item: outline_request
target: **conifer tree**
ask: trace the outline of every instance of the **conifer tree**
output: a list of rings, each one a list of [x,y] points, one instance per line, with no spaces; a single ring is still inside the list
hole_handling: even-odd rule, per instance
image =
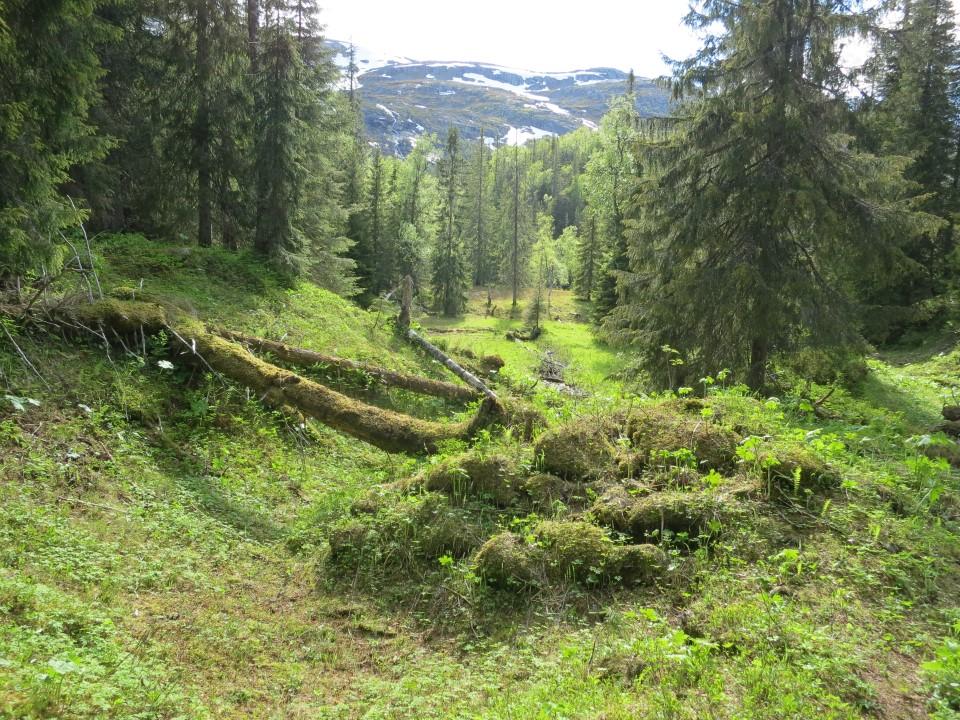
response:
[[[100,3],[87,0],[4,0],[0,5],[0,281],[54,263],[61,243],[59,233],[77,224],[85,215],[76,211],[61,189],[72,168],[103,156],[108,140],[96,135],[90,119],[90,107],[99,100],[98,81],[102,70],[94,49],[107,30],[94,12]]]
[[[520,214],[521,216],[521,208],[519,144],[516,144],[513,149],[513,171],[511,217],[512,215],[512,229],[510,245],[509,266],[509,275],[511,286],[511,312],[516,312],[520,287],[522,279],[522,244]]]
[[[632,179],[638,171],[634,150],[638,135],[639,117],[635,108],[634,83],[632,72],[628,79],[626,93],[612,102],[610,110],[601,121],[600,146],[587,164],[586,189],[589,207],[597,220],[604,250],[603,260],[596,260],[601,271],[591,284],[596,283],[595,317],[600,322],[618,302],[618,281],[628,268],[627,245],[624,235],[624,221],[627,202],[632,188]]]
[[[848,137],[837,134],[849,124],[845,77],[838,64],[837,43],[862,21],[840,0],[746,0],[736,3],[706,0],[688,15],[688,23],[699,29],[720,28],[694,57],[676,66],[673,93],[681,102],[674,119],[662,133],[651,122],[642,150],[645,178],[633,205],[629,233],[632,276],[627,297],[607,323],[607,329],[638,344],[654,374],[667,369],[664,345],[683,354],[688,372],[708,373],[724,368],[744,370],[750,387],[763,388],[767,364],[773,353],[807,345],[850,346],[858,337],[849,290],[850,276],[868,271],[876,260],[894,251],[892,237],[918,220],[899,199],[905,188],[896,163],[856,154]]]
[[[594,288],[596,271],[600,257],[599,238],[597,230],[597,220],[594,212],[588,212],[585,221],[585,228],[580,232],[577,248],[578,271],[574,279],[574,286],[580,297],[588,301],[593,299]]]
[[[304,240],[295,222],[304,177],[301,161],[302,130],[297,117],[297,106],[303,101],[299,76],[304,70],[294,41],[280,18],[275,17],[262,29],[260,37],[258,104],[259,119],[257,130],[257,215],[255,247],[258,252],[279,261],[281,265],[294,272],[302,270]]]
[[[438,177],[441,193],[440,216],[440,226],[433,263],[432,285],[434,301],[438,309],[446,316],[455,316],[462,312],[466,304],[466,290],[468,278],[462,252],[460,216],[462,160],[457,128],[450,128],[438,166]]]
[[[879,326],[888,326],[902,316],[910,317],[909,305],[943,292],[956,267],[951,265],[950,256],[956,246],[954,216],[960,209],[960,195],[957,190],[960,141],[960,48],[955,36],[953,3],[948,0],[902,0],[902,18],[894,30],[881,36],[875,62],[882,67],[878,102],[866,108],[865,124],[872,135],[868,140],[875,151],[906,156],[912,159],[904,174],[925,197],[921,208],[947,221],[940,228],[926,231],[908,239],[904,247],[908,260],[890,281],[871,287],[868,296],[879,308],[873,315]]]
[[[471,181],[473,198],[471,222],[472,246],[472,277],[474,286],[480,286],[489,283],[491,279],[491,260],[489,250],[489,228],[485,222],[490,200],[486,185],[486,178],[488,154],[484,130],[481,129]]]

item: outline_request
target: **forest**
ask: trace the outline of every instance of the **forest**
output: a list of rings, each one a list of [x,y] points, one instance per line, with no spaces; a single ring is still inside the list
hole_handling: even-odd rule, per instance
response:
[[[701,47],[658,81],[671,100],[663,117],[638,112],[632,70],[599,125],[519,143],[492,126],[420,137],[404,158],[383,151],[365,132],[360,71],[353,53],[339,64],[324,35],[322,0],[0,0],[0,718],[960,718],[960,236],[960,47],[951,0],[696,0],[685,18]]]

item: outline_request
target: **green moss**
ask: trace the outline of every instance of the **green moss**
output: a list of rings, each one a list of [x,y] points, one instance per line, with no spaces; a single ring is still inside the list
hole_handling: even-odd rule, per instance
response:
[[[739,438],[736,434],[705,418],[685,415],[675,402],[640,409],[632,413],[627,423],[627,431],[636,453],[640,458],[645,458],[648,464],[669,466],[685,462],[685,458],[680,451],[687,450],[693,454],[692,462],[700,469],[725,469],[732,466]]]
[[[800,488],[813,488],[826,489],[838,487],[840,479],[839,473],[809,450],[801,446],[779,448],[770,454],[761,454],[759,461],[760,466],[767,469],[769,477],[785,488],[794,489],[798,484]]]
[[[662,491],[640,496],[632,495],[623,488],[612,487],[591,507],[591,515],[600,523],[638,539],[660,535],[665,529],[675,533],[682,532],[697,535],[713,520],[723,521],[739,513],[740,507],[735,498],[730,495],[718,492],[705,492]]]
[[[338,565],[361,566],[368,570],[404,568],[421,561],[432,563],[439,557],[446,554],[456,557],[466,556],[481,544],[483,536],[479,526],[469,511],[451,504],[450,498],[437,493],[425,493],[417,495],[402,495],[392,490],[381,494],[369,493],[352,505],[353,517],[333,527],[328,537],[332,557]]]
[[[619,578],[622,583],[626,585],[647,584],[664,573],[668,565],[668,559],[666,553],[656,546],[651,544],[615,546],[607,562],[607,572]]]
[[[474,563],[477,574],[489,585],[501,588],[532,589],[537,573],[539,551],[526,543],[524,539],[513,533],[506,532],[495,535],[487,540],[479,549],[474,559]]]
[[[601,528],[588,522],[576,521],[543,521],[535,528],[534,534],[542,548],[548,576],[555,580],[564,580],[582,582],[592,579],[597,580],[604,574],[604,568],[609,558],[613,555],[614,543]]]
[[[611,418],[590,418],[582,417],[545,432],[536,440],[535,451],[545,471],[569,480],[589,479],[610,474],[613,470],[617,451],[613,442],[619,434],[617,423]]]
[[[525,539],[513,533],[501,533],[491,538],[482,546],[474,560],[481,578],[494,587],[528,589],[534,586],[571,584],[602,585],[614,582],[633,584],[650,581],[664,571],[667,556],[657,548],[649,545],[629,546],[617,545],[603,528],[582,520],[542,521],[533,530],[529,538]]]
[[[515,502],[518,498],[517,488],[519,481],[520,468],[514,459],[501,454],[483,455],[476,452],[469,452],[442,462],[429,470],[423,481],[423,486],[426,490],[440,492],[456,498],[476,497],[489,499],[496,504],[503,506]]]
[[[330,549],[330,558],[335,564],[343,566],[356,567],[362,564],[371,548],[376,546],[379,539],[375,529],[367,523],[352,519],[343,522],[333,528],[327,537]]]
[[[523,481],[522,486],[523,490],[530,498],[535,505],[547,508],[559,501],[563,501],[578,492],[579,485],[570,481],[566,481],[554,475],[547,473],[541,473],[532,476]]]

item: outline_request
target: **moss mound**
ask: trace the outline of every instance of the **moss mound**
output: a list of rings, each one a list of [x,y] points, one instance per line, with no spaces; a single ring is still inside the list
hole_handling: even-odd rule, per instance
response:
[[[734,497],[720,493],[703,491],[697,492],[666,491],[643,495],[631,495],[626,488],[615,486],[606,491],[591,508],[591,514],[600,524],[617,530],[637,539],[659,536],[665,531],[700,534],[712,520],[725,521],[738,513],[740,509],[738,502]]]
[[[550,507],[556,502],[565,500],[579,492],[580,485],[563,479],[548,473],[540,473],[527,478],[522,484],[522,488],[534,504],[543,507]]]
[[[707,419],[685,415],[673,402],[644,408],[633,412],[627,422],[627,433],[631,440],[636,454],[650,465],[661,466],[681,465],[692,460],[698,468],[719,470],[731,468],[735,459],[739,436]],[[682,451],[689,450],[694,456],[688,459]]]
[[[579,521],[543,521],[535,528],[534,534],[543,551],[543,556],[546,563],[546,573],[552,580],[568,580],[578,582],[601,577],[605,571],[605,565],[612,556],[615,545],[605,532],[599,527],[590,523]]]
[[[359,520],[352,519],[344,522],[332,529],[328,536],[328,541],[330,548],[330,559],[338,565],[353,566],[359,566],[365,559],[365,554],[377,547],[378,535],[375,528],[366,523]]]
[[[517,500],[520,469],[516,460],[501,454],[481,455],[475,452],[470,452],[444,461],[430,469],[423,479],[423,488],[429,491],[440,492],[458,499],[473,497],[490,500],[499,506],[509,505]]]
[[[537,564],[535,557],[538,553],[537,548],[526,543],[524,539],[513,533],[506,532],[495,535],[486,541],[480,548],[474,560],[476,569],[481,578],[492,586],[502,588],[525,588],[531,586],[535,578]]]
[[[767,468],[770,478],[786,489],[798,489],[805,488],[828,489],[838,487],[840,480],[839,474],[825,462],[803,447],[794,446],[778,449],[774,453],[759,456],[760,466]]]
[[[569,480],[578,480],[594,478],[609,473],[618,453],[613,441],[621,434],[618,425],[612,418],[579,418],[546,432],[539,437],[535,445],[536,456],[542,459],[542,466],[545,471]]]
[[[332,528],[328,535],[331,560],[338,566],[378,565],[384,567],[407,567],[416,562],[424,560],[432,561],[445,554],[457,557],[466,556],[482,543],[483,535],[482,530],[468,511],[461,507],[454,506],[446,496],[435,493],[426,493],[419,495],[404,495],[388,492],[378,496],[369,494],[355,503],[351,510],[355,515]]]
[[[487,541],[476,555],[475,565],[480,576],[490,585],[502,588],[528,589],[545,584],[573,584],[601,585],[616,582],[631,584],[651,581],[666,569],[666,555],[653,545],[617,545],[604,529],[586,521],[568,520],[564,521],[541,521],[527,539],[510,532],[498,534]]]
[[[615,546],[608,561],[609,572],[617,577],[624,584],[648,584],[665,572],[668,565],[668,559],[666,553],[656,546],[651,544]]]

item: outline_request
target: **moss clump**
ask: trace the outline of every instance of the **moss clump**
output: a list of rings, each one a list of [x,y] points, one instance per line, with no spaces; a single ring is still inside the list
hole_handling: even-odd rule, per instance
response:
[[[668,565],[668,559],[666,553],[656,546],[651,544],[615,546],[608,562],[608,573],[620,578],[621,582],[628,585],[635,584],[647,584],[664,573]]]
[[[758,465],[767,469],[770,478],[785,488],[794,489],[799,483],[799,488],[810,488],[829,489],[839,485],[840,477],[836,471],[806,448],[795,446],[776,450],[773,454],[761,454]]]
[[[684,450],[691,451],[698,468],[719,470],[732,467],[739,438],[736,434],[706,419],[683,414],[682,409],[671,403],[643,408],[633,413],[627,421],[627,433],[638,456],[646,459],[649,464],[660,465],[681,464],[687,460],[680,454]]]
[[[477,497],[490,500],[499,505],[509,505],[518,499],[517,485],[520,472],[517,462],[513,459],[501,454],[497,454],[486,456],[471,452],[447,460],[430,469],[423,480],[423,486],[426,490],[440,492],[455,498]]]
[[[542,458],[542,466],[545,471],[569,480],[588,479],[610,474],[617,454],[614,442],[619,435],[618,425],[613,419],[579,418],[546,432],[539,437],[535,445],[536,456]]]
[[[664,491],[641,496],[631,496],[624,491],[612,488],[591,507],[591,514],[600,523],[638,539],[656,536],[667,530],[676,533],[682,532],[698,534],[713,520],[723,520],[740,509],[734,497],[715,492],[698,492]]]
[[[552,579],[582,582],[592,579],[597,580],[605,574],[605,566],[614,553],[615,544],[601,528],[591,523],[579,521],[543,521],[535,528],[534,534],[543,551],[542,556],[545,561],[545,574]]]
[[[927,457],[931,459],[944,459],[952,466],[956,468],[960,468],[960,444],[947,440],[932,444],[926,445],[921,448],[922,453]]]
[[[369,524],[356,520],[351,519],[344,522],[332,529],[328,536],[328,541],[330,548],[330,560],[338,565],[355,567],[360,565],[364,560],[365,552],[377,545],[378,537],[376,531]]]
[[[481,367],[486,373],[497,372],[503,368],[506,364],[502,357],[498,355],[485,355],[480,360]]]
[[[144,302],[123,301],[115,298],[108,298],[97,302],[70,307],[65,313],[90,327],[104,326],[124,335],[143,332],[149,335],[164,329],[167,325],[166,311],[160,305]]]
[[[409,516],[413,527],[413,546],[420,557],[431,561],[445,554],[460,558],[467,555],[479,546],[483,540],[482,531],[470,514],[461,508],[453,507],[448,498],[429,494]]]
[[[522,488],[535,505],[546,507],[552,506],[555,502],[563,501],[576,494],[580,486],[575,483],[567,481],[548,473],[540,473],[526,479],[522,484]]]
[[[351,509],[355,516],[333,527],[328,535],[331,560],[338,566],[390,569],[404,569],[423,561],[434,563],[438,557],[447,554],[456,557],[466,556],[482,542],[483,534],[479,526],[467,510],[453,506],[448,497],[434,493],[406,495],[388,491],[375,496],[371,494],[354,504]]]
[[[494,587],[523,589],[532,587],[537,573],[537,563],[536,556],[539,554],[535,546],[530,546],[520,537],[513,533],[505,532],[493,536],[482,545],[476,555],[474,561],[477,573],[486,582]]]
[[[649,494],[649,490],[636,483],[622,484],[617,483],[609,486],[603,491],[590,509],[590,513],[599,524],[624,532],[629,529],[630,516],[639,498]]]
[[[513,533],[501,533],[491,538],[481,547],[475,559],[476,570],[486,582],[494,587],[528,589],[540,585],[574,583],[601,585],[614,581],[630,583],[646,582],[661,574],[666,566],[666,555],[654,546],[617,545],[604,529],[585,521],[568,520],[564,521],[542,521],[532,530],[530,542]]]

